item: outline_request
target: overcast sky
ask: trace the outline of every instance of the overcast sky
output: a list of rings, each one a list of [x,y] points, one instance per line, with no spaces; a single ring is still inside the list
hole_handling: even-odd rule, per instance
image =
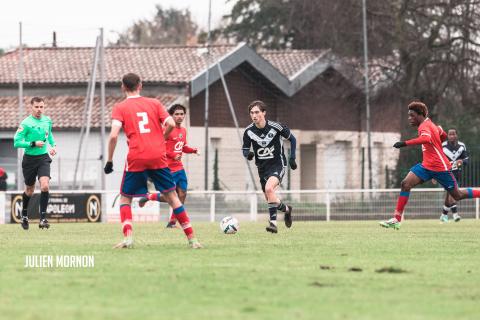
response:
[[[93,46],[100,27],[104,28],[105,35],[107,42],[116,40],[118,32],[122,32],[137,20],[154,17],[156,3],[165,8],[173,7],[179,9],[189,8],[196,23],[206,29],[208,18],[208,0],[139,0],[135,1],[127,0],[7,0],[2,2],[0,13],[0,48],[10,49],[18,45],[19,37],[19,21],[23,23],[23,42],[30,46],[51,45],[53,31],[57,31],[57,42],[59,46]],[[218,23],[223,15],[230,11],[233,1],[226,4],[226,0],[212,0],[212,28]]]

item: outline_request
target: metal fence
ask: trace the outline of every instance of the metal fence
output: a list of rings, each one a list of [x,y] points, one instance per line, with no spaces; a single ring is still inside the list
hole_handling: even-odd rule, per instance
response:
[[[296,221],[305,221],[360,220],[387,219],[392,217],[400,189],[353,189],[351,190],[302,190],[280,191],[279,194],[283,201],[293,206],[293,216]],[[267,204],[262,193],[242,192],[202,192],[190,192],[185,205],[190,215],[201,220],[218,221],[223,217],[229,215],[239,216],[241,220],[250,220],[255,221],[268,218],[268,209]],[[413,189],[405,211],[406,219],[438,219],[442,211],[445,194],[445,190],[438,188]],[[479,218],[480,206],[478,199],[466,199],[458,203],[460,215],[464,218]],[[160,204],[160,210],[165,209],[166,205]]]

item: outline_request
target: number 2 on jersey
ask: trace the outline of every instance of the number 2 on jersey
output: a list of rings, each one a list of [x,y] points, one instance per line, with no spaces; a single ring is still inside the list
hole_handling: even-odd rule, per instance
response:
[[[141,118],[141,119],[138,124],[139,124],[139,129],[140,133],[148,133],[150,132],[150,128],[147,128],[146,125],[148,125],[148,116],[146,112],[137,112],[137,116]]]

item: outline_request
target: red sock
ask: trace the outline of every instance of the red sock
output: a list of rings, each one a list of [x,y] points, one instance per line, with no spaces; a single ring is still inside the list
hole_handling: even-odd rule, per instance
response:
[[[121,222],[123,226],[123,233],[125,237],[130,236],[131,236],[133,231],[132,226],[132,215],[131,206],[128,204],[124,204],[120,205],[120,214]]]
[[[181,224],[182,228],[188,239],[190,239],[194,238],[194,232],[192,226],[191,226],[189,218],[186,211],[185,211],[183,205],[179,207],[174,209],[173,212],[174,213],[176,218],[179,222]]]
[[[172,223],[176,223],[177,220],[174,213],[173,214],[173,209],[170,213],[170,215],[169,222]]]
[[[473,198],[480,198],[480,189],[471,189],[472,191]]]
[[[150,193],[152,194],[148,194],[147,197],[150,201],[160,201],[160,195],[162,194],[158,193]]]
[[[400,222],[402,219],[402,215],[405,207],[407,203],[409,198],[410,192],[408,192],[402,191],[397,201],[397,204],[395,212],[395,218]]]

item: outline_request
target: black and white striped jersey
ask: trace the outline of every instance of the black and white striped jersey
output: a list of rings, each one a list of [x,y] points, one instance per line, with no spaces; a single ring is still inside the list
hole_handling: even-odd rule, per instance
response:
[[[251,146],[255,155],[255,163],[260,170],[265,170],[272,166],[278,166],[280,163],[284,168],[287,164],[286,158],[284,154],[283,143],[283,139],[288,139],[290,136],[290,129],[284,125],[275,121],[267,120],[264,128],[259,128],[253,123],[246,127],[243,137],[243,149],[249,151]]]
[[[460,169],[456,166],[455,161],[460,160],[464,161],[463,162],[463,166],[467,164],[469,159],[467,151],[465,144],[461,142],[457,142],[457,144],[452,144],[447,141],[446,141],[442,143],[443,151],[452,164],[452,171]]]

